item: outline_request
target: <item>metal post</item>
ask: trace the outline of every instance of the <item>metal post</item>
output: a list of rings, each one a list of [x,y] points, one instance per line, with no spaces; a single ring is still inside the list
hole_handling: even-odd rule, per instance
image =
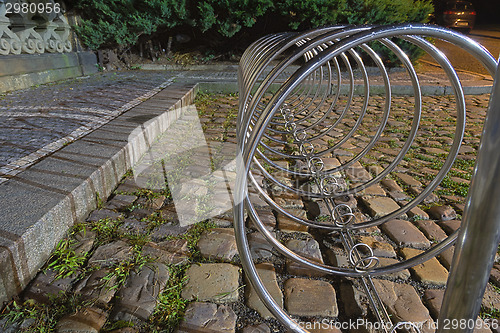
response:
[[[457,332],[470,332],[474,331],[474,325],[468,325],[477,317],[493,263],[500,239],[500,117],[500,71],[497,71],[490,99],[488,112],[485,122],[474,174],[469,193],[460,231],[457,242],[438,323],[439,325],[438,332],[450,331]],[[455,323],[468,323],[454,329],[451,324],[453,319]]]

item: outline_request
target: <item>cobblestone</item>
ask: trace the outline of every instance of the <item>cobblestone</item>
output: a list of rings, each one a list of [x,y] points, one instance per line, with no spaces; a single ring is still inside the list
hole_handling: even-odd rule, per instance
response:
[[[281,290],[277,282],[277,278],[275,270],[271,263],[262,263],[257,265],[256,264],[257,271],[265,287],[277,304],[281,307],[283,307],[283,295]],[[247,305],[251,308],[255,310],[265,319],[274,318],[274,317],[271,313],[265,306],[260,299],[248,280],[247,278]]]
[[[290,314],[300,316],[327,316],[334,317],[338,316],[338,310],[335,290],[332,285],[326,282],[317,280],[311,280],[299,278],[291,278],[286,281],[284,287],[285,305]]]
[[[403,220],[391,220],[381,225],[382,230],[386,232],[391,239],[397,244],[401,246],[412,246],[418,248],[426,248],[430,246],[429,240],[425,237],[423,233],[418,230],[411,222]]]
[[[447,270],[440,264],[436,258],[432,258],[423,263],[412,267],[410,269],[415,275],[417,279],[426,284],[430,284],[435,285],[442,286],[446,285],[448,274]],[[402,254],[405,259],[409,259],[423,252],[415,249],[407,248],[402,248],[401,251]]]

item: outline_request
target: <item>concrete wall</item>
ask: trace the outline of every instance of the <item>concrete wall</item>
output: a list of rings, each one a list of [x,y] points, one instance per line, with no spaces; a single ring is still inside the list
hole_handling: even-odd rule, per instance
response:
[[[32,54],[6,55],[0,57],[0,93],[15,90],[27,88],[31,86],[92,74],[98,72],[97,63],[97,58],[93,52],[72,52],[68,53],[54,53]]]

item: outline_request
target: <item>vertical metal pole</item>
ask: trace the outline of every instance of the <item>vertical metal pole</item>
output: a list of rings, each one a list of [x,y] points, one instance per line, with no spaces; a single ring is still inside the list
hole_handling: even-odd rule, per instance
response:
[[[475,168],[461,227],[456,245],[446,290],[439,318],[439,327],[438,332],[473,332],[474,326],[468,324],[475,320],[480,310],[482,299],[490,274],[500,239],[500,72],[497,67],[496,73]],[[456,327],[452,328],[451,321],[455,319],[467,323],[465,328]],[[448,327],[443,327],[448,323]]]

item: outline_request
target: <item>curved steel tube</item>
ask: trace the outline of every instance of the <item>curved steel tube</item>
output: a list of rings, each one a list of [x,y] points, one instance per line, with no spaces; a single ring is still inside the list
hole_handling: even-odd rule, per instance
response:
[[[419,204],[436,189],[451,168],[460,148],[464,133],[466,108],[463,90],[457,73],[445,55],[425,38],[430,37],[453,43],[477,58],[492,75],[496,70],[496,61],[483,47],[461,34],[435,26],[419,24],[402,24],[390,26],[332,26],[300,33],[283,33],[266,36],[252,44],[242,56],[238,72],[240,97],[237,124],[237,141],[238,145],[237,174],[234,202],[234,224],[237,243],[243,267],[255,291],[274,316],[291,332],[307,332],[293,321],[287,313],[278,306],[264,286],[257,272],[250,253],[244,219],[245,209],[259,232],[283,256],[313,270],[329,274],[361,278],[366,286],[371,285],[371,277],[391,273],[417,265],[432,258],[455,242],[458,231],[419,255],[399,263],[381,267],[376,266],[379,260],[372,254],[364,257],[357,248],[366,248],[367,244],[355,243],[350,236],[352,231],[380,225],[404,214]],[[440,65],[452,86],[456,104],[456,126],[452,144],[441,168],[434,177],[416,197],[392,212],[365,222],[357,221],[350,208],[335,204],[335,198],[358,193],[379,182],[396,170],[410,150],[418,134],[422,111],[422,95],[418,75],[407,55],[394,41],[398,39],[407,42],[427,53]],[[350,187],[336,177],[343,174],[369,154],[382,137],[393,108],[390,78],[384,60],[374,51],[373,44],[381,45],[399,60],[412,85],[414,106],[410,114],[412,118],[408,133],[402,136],[406,140],[395,157],[375,176]],[[335,267],[309,260],[288,249],[266,229],[248,195],[248,187],[253,188],[274,211],[298,223],[314,228],[337,232],[343,237],[345,250],[349,255],[351,267]],[[329,223],[300,218],[279,205],[268,192],[269,188],[292,193],[315,200],[323,200],[330,213]],[[366,137],[354,156],[337,166],[326,168],[323,160],[352,139],[374,117],[378,123],[371,123],[371,134]],[[367,60],[375,64],[382,79],[384,104],[379,113],[370,108],[372,100],[370,75],[365,64]],[[362,104],[353,103],[356,88],[355,73],[362,79]],[[309,178],[312,185],[306,187],[288,184],[285,179]],[[307,166],[299,169],[283,166],[276,159],[286,160]],[[265,178],[266,187],[256,181],[256,173]],[[386,314],[382,313],[378,319],[385,320]],[[371,299],[373,306],[377,307],[377,300]],[[330,138],[326,148],[325,138]]]

